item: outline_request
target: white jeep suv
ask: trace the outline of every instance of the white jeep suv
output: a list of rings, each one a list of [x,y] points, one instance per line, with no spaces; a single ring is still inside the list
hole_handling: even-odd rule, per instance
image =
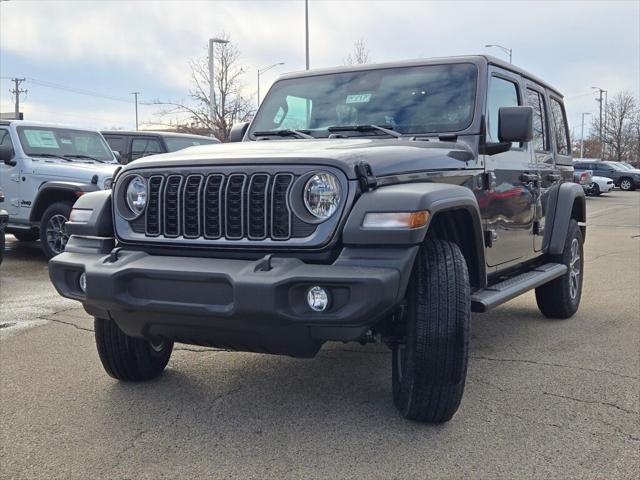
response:
[[[3,208],[8,211],[9,217],[6,232],[14,235],[18,240],[29,241],[40,239],[43,252],[48,259],[64,251],[68,237],[65,227],[75,200],[87,192],[110,188],[114,173],[119,165],[115,155],[99,132],[73,127],[15,120],[11,121],[0,121],[0,187],[6,198]]]

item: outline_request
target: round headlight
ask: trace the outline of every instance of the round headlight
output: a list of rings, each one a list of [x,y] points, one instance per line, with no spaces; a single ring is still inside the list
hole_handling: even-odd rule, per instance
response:
[[[304,203],[307,209],[311,214],[320,219],[326,219],[332,216],[338,208],[341,197],[341,188],[338,178],[333,174],[326,172],[321,172],[312,175],[306,183],[304,190]]]
[[[133,214],[139,215],[143,212],[147,202],[147,186],[146,181],[143,177],[136,175],[130,180],[126,189],[126,203]]]

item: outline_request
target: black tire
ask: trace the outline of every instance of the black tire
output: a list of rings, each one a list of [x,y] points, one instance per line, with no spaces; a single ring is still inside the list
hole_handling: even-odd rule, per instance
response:
[[[468,358],[470,314],[471,310],[469,278],[466,263],[458,246],[451,242],[435,239],[428,239],[420,250],[414,266],[407,294],[407,304],[403,321],[404,339],[393,346],[392,382],[394,402],[397,408],[405,418],[421,422],[440,423],[450,420],[458,409],[464,390]]]
[[[72,203],[68,202],[56,202],[49,206],[42,215],[40,226],[40,235],[41,247],[47,259],[50,259],[63,251],[68,239],[64,225],[69,218],[72,207]]]
[[[552,258],[551,261],[568,265],[568,270],[566,274],[539,287],[535,291],[537,304],[542,314],[549,318],[566,319],[574,315],[578,309],[580,303],[584,273],[583,239],[581,231],[576,221],[571,219],[568,230],[563,253]],[[576,252],[579,257],[575,258]]]
[[[630,191],[635,189],[635,187],[633,179],[626,177],[620,179],[620,189],[624,191]]]
[[[114,321],[95,318],[94,321],[96,345],[101,362],[106,372],[113,378],[124,381],[144,381],[153,379],[159,376],[165,368],[172,353],[173,343],[167,340],[163,340],[156,346],[146,340],[126,335],[117,325]]]
[[[593,196],[600,196],[601,194],[601,192],[598,184],[597,183],[593,183],[592,185],[591,194]]]
[[[25,232],[14,232],[13,234],[16,239],[20,241],[35,241],[39,239],[40,237],[38,232],[34,231],[29,231]]]

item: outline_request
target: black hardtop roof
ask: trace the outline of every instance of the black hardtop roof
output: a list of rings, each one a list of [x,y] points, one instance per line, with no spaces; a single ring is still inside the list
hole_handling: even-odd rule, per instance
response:
[[[360,65],[351,65],[335,67],[315,69],[288,73],[281,75],[278,80],[351,72],[373,70],[388,68],[407,67],[429,65],[437,65],[457,63],[467,63],[491,65],[495,65],[520,75],[531,80],[552,91],[559,96],[564,96],[556,88],[536,76],[521,68],[492,56],[488,55],[469,55],[465,56],[459,56],[439,57],[424,59],[418,59]]]
[[[166,137],[174,137],[191,138],[206,139],[215,141],[219,142],[218,138],[200,135],[180,133],[176,132],[158,131],[150,131],[140,130],[136,131],[126,130],[101,130],[102,135],[118,135],[141,136],[156,135]]]

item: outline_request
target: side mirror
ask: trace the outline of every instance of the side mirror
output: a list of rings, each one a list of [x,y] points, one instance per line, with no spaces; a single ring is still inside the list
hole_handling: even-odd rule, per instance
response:
[[[533,108],[526,106],[519,106],[517,107],[503,107],[499,109],[498,130],[498,137],[500,142],[528,142],[532,140],[533,136]]]
[[[4,163],[9,166],[14,166],[18,163],[14,160],[13,160],[15,153],[12,147],[5,145],[0,147],[0,160]]]
[[[249,126],[249,122],[245,122],[233,125],[230,131],[229,136],[229,142],[241,142],[245,135]]]
[[[115,150],[112,150],[112,152],[114,156],[118,162],[118,163],[122,164],[123,163],[122,158],[122,156],[120,152]]]

